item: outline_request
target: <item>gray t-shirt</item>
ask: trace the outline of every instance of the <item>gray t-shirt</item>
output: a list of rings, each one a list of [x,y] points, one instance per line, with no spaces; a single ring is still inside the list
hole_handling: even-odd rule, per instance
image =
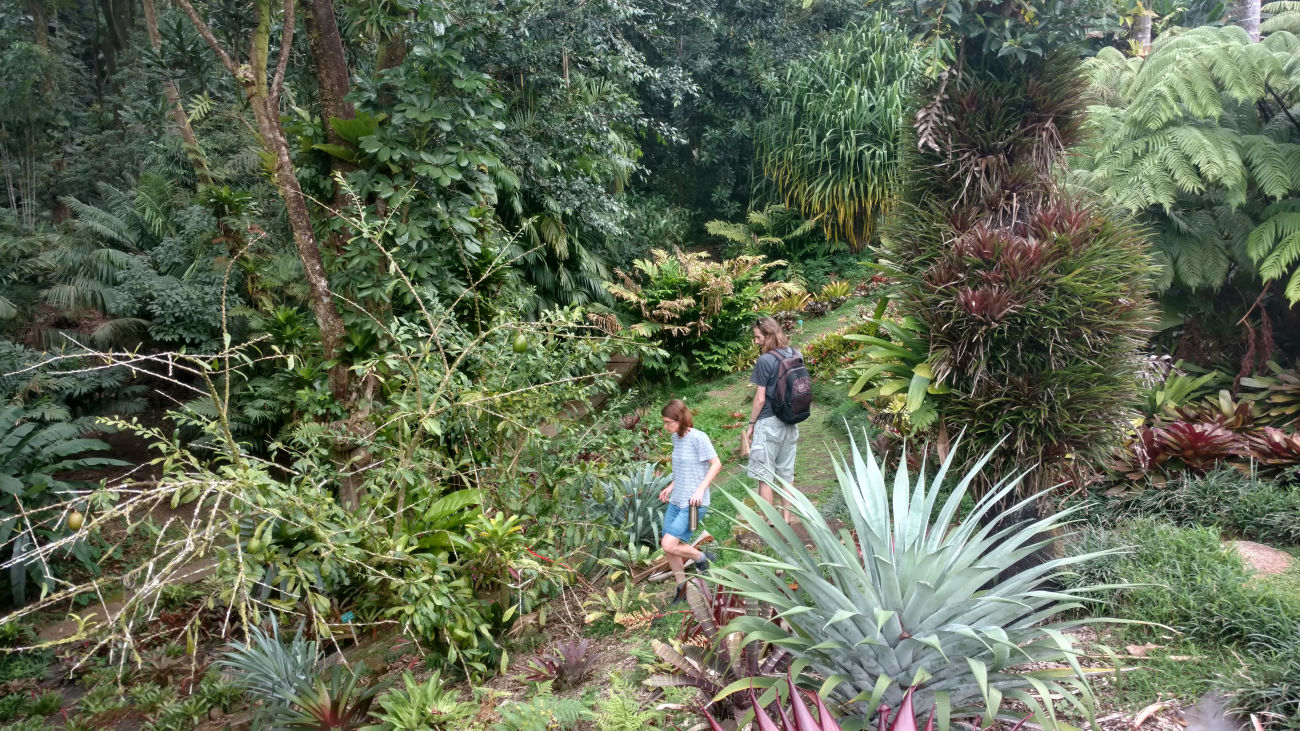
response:
[[[672,434],[672,472],[674,483],[674,488],[670,498],[671,503],[680,507],[688,506],[691,497],[707,475],[710,460],[718,457],[709,437],[699,429],[690,428],[684,437],[679,437],[676,433]],[[710,504],[710,490],[706,490],[702,503],[705,507]]]
[[[757,358],[749,383],[766,388],[766,398],[758,416],[761,419],[774,416],[771,401],[774,391],[781,361],[796,354],[796,349],[791,347],[773,349]]]

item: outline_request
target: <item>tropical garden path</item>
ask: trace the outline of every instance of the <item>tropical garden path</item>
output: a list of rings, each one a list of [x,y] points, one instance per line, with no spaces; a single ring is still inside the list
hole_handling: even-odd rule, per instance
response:
[[[747,460],[740,453],[741,436],[750,412],[754,389],[749,383],[750,369],[746,369],[666,392],[663,396],[682,398],[692,410],[695,426],[710,436],[723,462],[723,471],[717,479],[711,512],[703,526],[717,539],[720,557],[724,566],[736,555],[727,549],[739,547],[753,548],[740,528],[732,524],[733,506],[720,492],[740,497],[757,485],[745,473]],[[833,496],[836,483],[832,456],[849,444],[840,415],[847,400],[847,384],[834,382],[828,377],[816,377],[812,416],[799,426],[800,434],[795,473],[795,486],[821,505]],[[824,317],[806,321],[790,335],[792,344],[800,348],[819,337],[861,319],[856,309],[868,301],[854,297]]]
[[[638,684],[654,661],[652,643],[675,638],[686,609],[668,605],[676,586],[670,581],[640,585],[654,618],[647,626],[621,627],[607,617],[591,623],[585,621],[589,591],[579,586],[549,604],[545,627],[535,626],[531,615],[522,624],[518,639],[511,642],[509,669],[478,688],[486,718],[503,698],[525,699],[533,688],[525,679],[531,661],[552,650],[554,640],[588,638],[600,659],[587,682],[562,694],[572,697],[600,698],[612,693],[630,693],[643,703],[651,703],[651,690]],[[668,398],[681,398],[692,408],[695,425],[711,437],[723,462],[704,527],[716,540],[709,549],[717,554],[717,565],[724,566],[740,558],[740,550],[763,551],[757,537],[734,524],[734,507],[724,494],[751,501],[748,491],[757,486],[745,473],[746,460],[740,456],[740,438],[750,410],[754,389],[748,384],[749,367],[690,385],[659,389],[646,395],[645,407],[653,415]],[[831,456],[849,444],[841,415],[850,409],[846,384],[815,377],[813,416],[801,425],[795,477],[796,486],[824,509],[838,491]],[[857,307],[872,304],[863,298],[853,298],[826,316],[807,321],[792,334],[792,344],[799,347],[859,319]],[[613,677],[634,678],[633,689],[614,689],[611,684]],[[591,728],[585,722],[576,728]]]

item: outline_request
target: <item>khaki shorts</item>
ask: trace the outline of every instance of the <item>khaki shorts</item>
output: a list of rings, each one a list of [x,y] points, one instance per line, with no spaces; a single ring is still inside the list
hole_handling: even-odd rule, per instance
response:
[[[760,419],[754,427],[747,472],[754,480],[771,485],[777,484],[778,480],[788,485],[793,483],[793,479],[799,433],[797,425],[787,424],[773,416]]]

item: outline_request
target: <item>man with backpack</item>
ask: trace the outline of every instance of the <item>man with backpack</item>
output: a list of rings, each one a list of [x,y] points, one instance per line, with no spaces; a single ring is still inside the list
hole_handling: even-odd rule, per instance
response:
[[[761,354],[755,364],[749,381],[757,387],[749,422],[743,437],[749,448],[748,474],[760,483],[759,491],[762,498],[777,507],[772,485],[778,481],[792,489],[797,446],[799,435],[797,424],[809,418],[812,397],[811,380],[799,351],[789,345],[789,338],[779,323],[769,316],[757,320],[753,328],[754,340]],[[782,516],[788,524],[791,514],[782,500]]]

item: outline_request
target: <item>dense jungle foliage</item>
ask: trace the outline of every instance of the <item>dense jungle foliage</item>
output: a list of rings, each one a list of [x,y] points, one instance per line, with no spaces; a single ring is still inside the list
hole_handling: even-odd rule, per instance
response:
[[[0,717],[15,728],[576,728],[919,728],[933,712],[938,726],[1071,728],[1148,705],[1116,675],[1115,646],[1195,658],[1182,670],[1145,668],[1188,706],[1210,690],[1263,728],[1299,728],[1300,578],[1255,580],[1218,541],[1251,538],[1300,556],[1300,3],[1087,0],[381,0],[4,0],[0,23]],[[817,385],[795,485],[779,485],[797,520],[759,499],[741,468],[718,483],[708,526],[723,555],[667,609],[646,582],[663,568],[661,493],[672,458],[657,410],[666,397],[684,396],[732,469],[748,405],[754,321],[772,315],[800,346]],[[1116,618],[1175,628],[1178,639],[1125,623],[1082,637],[1078,625]],[[601,641],[641,633],[635,651]],[[505,678],[530,690],[505,699]]]

